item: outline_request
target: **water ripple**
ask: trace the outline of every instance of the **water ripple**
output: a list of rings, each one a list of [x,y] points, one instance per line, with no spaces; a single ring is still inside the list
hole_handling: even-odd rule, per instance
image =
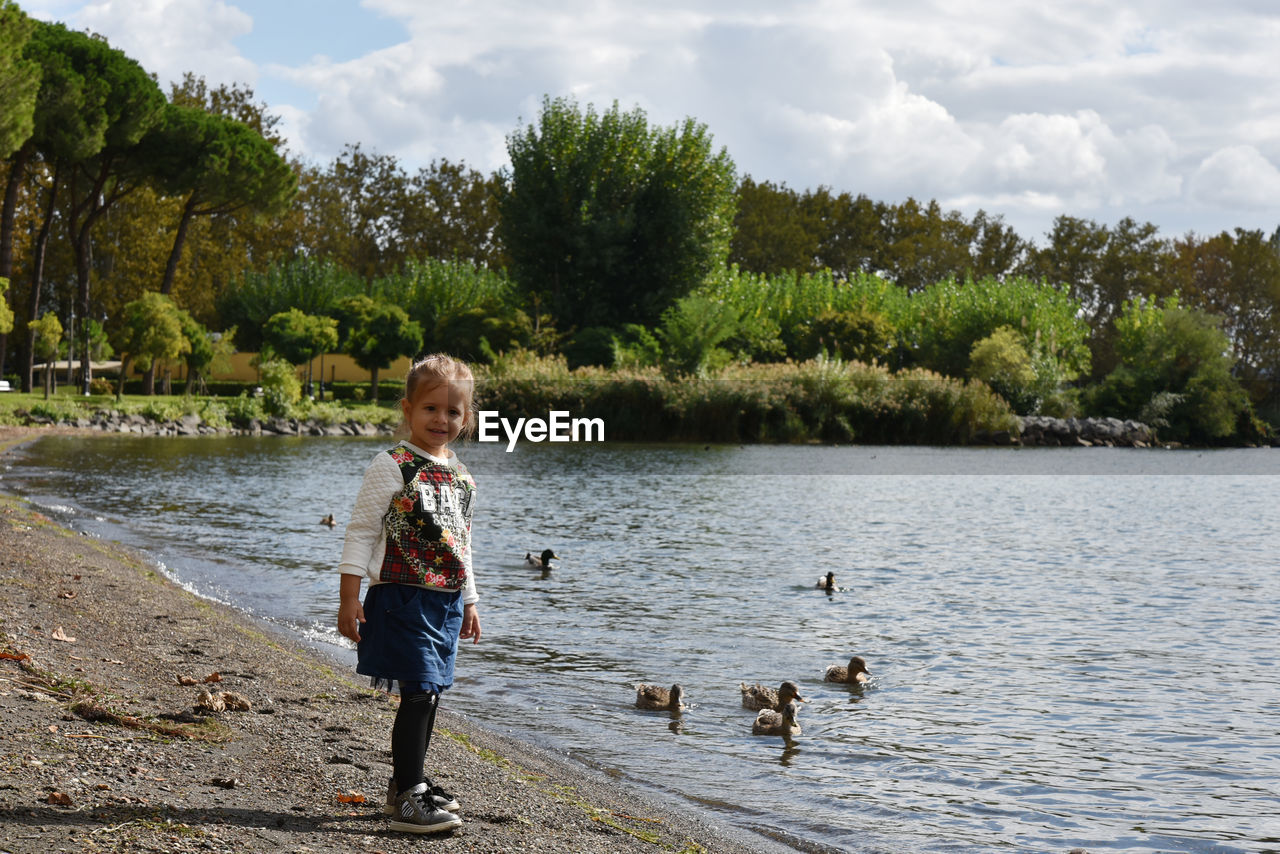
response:
[[[1253,451],[1178,454],[1090,449],[1035,452],[893,448],[531,446],[509,456],[489,446],[462,449],[481,486],[475,531],[486,640],[463,648],[451,706],[492,724],[513,729],[805,850],[950,852],[1094,850],[1220,852],[1276,852],[1280,835],[1280,678],[1278,674],[1280,457]],[[50,438],[6,474],[6,485],[20,488],[86,530],[145,546],[186,582],[317,640],[331,640],[341,533],[316,525],[326,513],[344,516],[379,440]],[[805,699],[797,742],[749,734],[753,714],[739,706],[738,682],[796,680]],[[692,706],[680,714],[635,710],[631,685],[638,681],[682,682]],[[874,677],[866,688],[824,683],[824,667],[866,654]],[[549,576],[520,565],[522,555],[551,546],[563,559]],[[828,595],[812,587],[829,570],[841,589]],[[63,494],[74,470],[78,494]]]

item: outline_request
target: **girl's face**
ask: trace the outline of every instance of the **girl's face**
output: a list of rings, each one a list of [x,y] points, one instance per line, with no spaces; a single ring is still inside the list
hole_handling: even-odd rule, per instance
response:
[[[418,389],[412,400],[402,399],[401,405],[410,433],[410,442],[433,456],[446,456],[447,444],[455,438],[466,424],[468,406],[464,395],[451,388],[451,383],[441,383],[431,387]]]

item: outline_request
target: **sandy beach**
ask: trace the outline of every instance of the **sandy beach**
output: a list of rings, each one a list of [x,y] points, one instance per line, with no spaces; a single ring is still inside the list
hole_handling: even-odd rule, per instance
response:
[[[389,831],[382,809],[390,769],[389,734],[397,699],[368,689],[344,666],[233,609],[193,596],[128,549],[66,530],[13,496],[0,496],[0,851],[15,854],[98,851],[193,852],[647,852],[754,852],[786,850],[770,839],[724,827],[593,770],[443,711],[428,756],[429,770],[462,803],[463,828],[447,836],[416,836]],[[30,428],[0,428],[0,450],[41,434]]]

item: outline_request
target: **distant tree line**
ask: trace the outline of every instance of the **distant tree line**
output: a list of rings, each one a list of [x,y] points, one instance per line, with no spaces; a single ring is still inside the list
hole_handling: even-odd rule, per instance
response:
[[[318,352],[344,349],[375,375],[397,356],[444,348],[479,362],[519,350],[617,369],[712,375],[727,364],[832,358],[931,371],[989,385],[1019,411],[1146,417],[1180,437],[1206,441],[1256,438],[1280,419],[1280,235],[1246,230],[1166,239],[1153,224],[1124,219],[1111,226],[1063,215],[1038,245],[1017,234],[998,214],[945,211],[936,201],[888,203],[823,187],[803,191],[737,174],[732,159],[694,119],[658,128],[638,109],[582,107],[570,98],[546,98],[534,120],[508,136],[509,166],[491,175],[442,158],[411,172],[394,158],[351,143],[326,165],[291,158],[277,132],[279,120],[245,85],[210,86],[190,73],[164,93],[142,67],[99,37],[27,18],[12,0],[0,0],[0,146],[5,187],[0,232],[0,368],[30,389],[34,361],[72,355],[85,363],[111,350],[150,371],[184,359],[198,376],[229,343],[303,366]],[[60,319],[61,341],[50,345],[50,314]],[[141,335],[148,323],[164,335]]]

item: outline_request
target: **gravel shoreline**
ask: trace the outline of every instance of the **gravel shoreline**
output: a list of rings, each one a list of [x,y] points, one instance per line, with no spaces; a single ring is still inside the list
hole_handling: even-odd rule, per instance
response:
[[[50,852],[386,852],[701,852],[731,854],[796,850],[766,837],[715,824],[675,803],[657,803],[652,797],[594,770],[483,728],[443,709],[428,759],[433,775],[462,802],[463,828],[447,836],[414,836],[390,831],[381,810],[390,769],[389,736],[396,699],[362,686],[346,668],[235,610],[189,594],[127,548],[68,531],[11,495],[0,497],[0,853],[35,854]],[[0,451],[48,431],[0,427]],[[249,701],[249,710],[200,708],[202,690],[234,707],[237,697]]]

